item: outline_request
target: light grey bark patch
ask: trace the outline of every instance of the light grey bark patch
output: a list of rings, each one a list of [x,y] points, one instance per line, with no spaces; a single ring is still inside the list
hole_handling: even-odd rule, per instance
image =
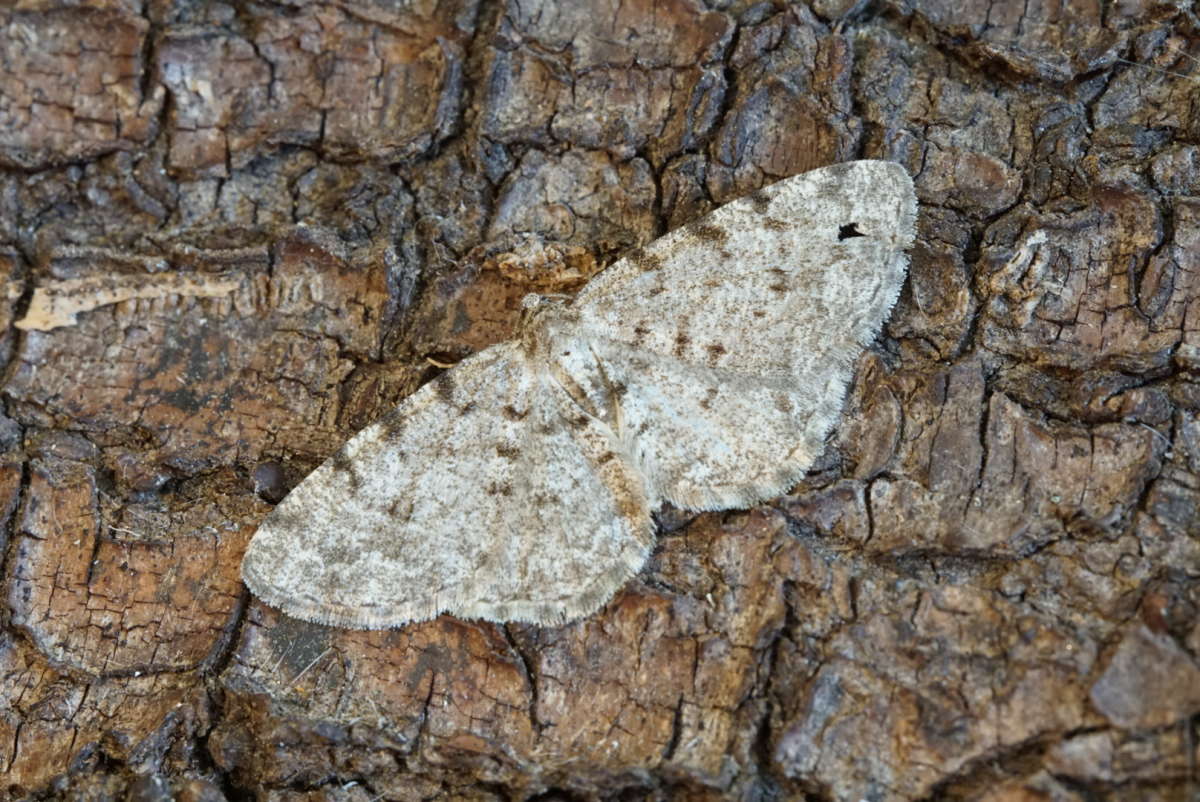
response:
[[[358,435],[296,487],[262,523],[245,556],[242,576],[255,595],[295,617],[346,627],[387,628],[449,612],[462,617],[555,624],[587,615],[604,605],[642,567],[654,543],[651,511],[667,502],[684,511],[746,507],[787,490],[818,457],[841,409],[855,359],[884,323],[905,279],[917,208],[911,180],[901,166],[864,160],[826,168],[778,182],[636,250],[598,275],[570,302],[533,298],[516,340],[485,349],[450,369]]]

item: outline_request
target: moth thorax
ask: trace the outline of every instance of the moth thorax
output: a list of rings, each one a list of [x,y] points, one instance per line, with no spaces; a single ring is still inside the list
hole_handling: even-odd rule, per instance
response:
[[[525,351],[531,355],[549,356],[549,350],[554,342],[573,337],[578,323],[578,315],[568,307],[563,299],[532,294],[524,296],[521,307],[521,315],[518,325],[518,337]]]

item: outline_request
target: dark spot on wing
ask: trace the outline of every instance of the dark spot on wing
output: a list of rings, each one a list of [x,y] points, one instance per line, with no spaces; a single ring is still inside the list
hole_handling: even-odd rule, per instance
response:
[[[628,391],[627,385],[622,382],[615,382],[612,386],[612,393],[618,398],[624,397]]]
[[[688,232],[701,241],[714,244],[723,242],[728,238],[728,234],[722,227],[709,224],[695,224],[687,227]]]
[[[771,199],[769,193],[760,188],[748,196],[753,209],[757,213],[762,214],[766,214],[769,210]]]
[[[727,262],[733,259],[733,255],[728,249],[721,248],[718,253],[722,260]]]
[[[842,241],[850,238],[859,237],[867,236],[857,229],[857,223],[853,222],[839,226],[838,241]]]
[[[706,350],[708,353],[710,362],[715,363],[724,354],[728,352],[726,348],[723,344],[717,343],[707,345]]]
[[[460,414],[464,415],[468,414],[476,408],[476,404],[473,400],[460,407],[459,410]]]
[[[637,434],[643,434],[650,429],[650,423],[648,420],[642,422],[639,426],[637,430]]]
[[[784,294],[788,292],[789,289],[787,285],[780,282],[778,282],[771,285],[767,288],[779,294]]]
[[[777,393],[774,398],[775,407],[781,412],[789,415],[793,410],[793,405],[789,397],[785,394],[781,393]]]
[[[456,381],[452,373],[448,371],[442,374],[435,380],[434,385],[437,395],[444,401],[448,403],[452,401],[456,386]]]
[[[512,405],[507,405],[502,408],[502,413],[506,419],[514,422],[522,420],[528,415],[529,410],[518,410]]]
[[[707,388],[705,397],[699,402],[700,406],[704,409],[711,409],[711,403],[718,393],[717,388]]]
[[[786,278],[788,275],[787,271],[777,267],[767,269],[770,273],[781,278]]]
[[[661,269],[664,263],[663,259],[660,256],[650,253],[643,248],[636,248],[629,252],[627,259],[643,272],[649,272]]]
[[[611,451],[607,451],[600,455],[597,459],[597,464],[603,465],[615,458],[615,454]]]
[[[687,334],[680,332],[675,339],[675,347],[674,351],[677,356],[682,354],[686,348],[691,343],[691,339]]]
[[[514,460],[519,456],[520,452],[517,448],[505,445],[497,445],[495,449],[497,454],[503,458],[509,460]]]
[[[769,230],[779,232],[785,231],[789,229],[789,225],[780,219],[772,217],[766,217],[763,221],[763,226]]]
[[[579,416],[567,419],[568,423],[572,428],[579,429],[585,428],[589,423],[589,418],[585,415],[579,415]]]
[[[633,330],[634,336],[634,345],[640,345],[646,336],[650,333],[650,329],[643,324],[636,324]]]
[[[358,490],[361,485],[361,479],[353,462],[347,455],[344,448],[333,455],[330,459],[330,466],[333,471],[338,474],[344,475],[353,490]]]
[[[489,495],[493,495],[510,496],[512,492],[512,488],[511,484],[504,482],[492,482],[487,486],[486,491]]]
[[[766,312],[760,309],[756,309],[752,311],[752,316],[756,318],[762,318],[766,316]]]
[[[385,441],[397,440],[404,428],[404,416],[397,411],[393,410],[378,421],[379,430],[382,437]]]
[[[655,297],[661,294],[666,291],[666,288],[660,285],[653,288],[647,292],[647,297]]]

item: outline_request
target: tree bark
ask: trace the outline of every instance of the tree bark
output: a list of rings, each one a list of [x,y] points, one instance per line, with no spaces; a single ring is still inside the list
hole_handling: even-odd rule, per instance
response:
[[[1200,168],[1196,18],[1186,3],[968,4],[661,0],[434,0],[243,4],[36,1],[0,9],[0,351],[7,364],[0,432],[0,540],[6,608],[0,639],[0,797],[156,800],[596,799],[1181,800],[1200,793]],[[250,597],[238,578],[242,551],[273,503],[348,438],[453,361],[510,336],[525,292],[573,292],[611,259],[756,188],[807,169],[856,158],[893,159],[913,173],[921,206],[909,281],[884,333],[860,360],[843,418],[824,455],[793,491],[752,511],[660,515],[659,545],[647,567],[596,616],[558,628],[442,619],[385,632],[344,631],[291,620]]]

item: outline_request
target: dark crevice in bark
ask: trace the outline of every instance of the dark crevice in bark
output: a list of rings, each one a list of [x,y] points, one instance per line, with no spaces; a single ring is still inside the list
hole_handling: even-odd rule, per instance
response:
[[[508,646],[520,661],[528,684],[529,692],[528,715],[530,723],[535,731],[539,732],[546,726],[538,719],[539,685],[539,678],[532,662],[518,642],[511,624],[506,624],[498,628],[504,633]]]

